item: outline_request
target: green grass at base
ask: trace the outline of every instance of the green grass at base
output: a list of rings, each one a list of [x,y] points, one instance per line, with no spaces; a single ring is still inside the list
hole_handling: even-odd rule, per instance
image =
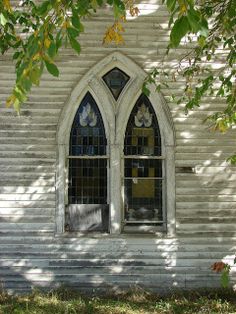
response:
[[[0,314],[88,314],[92,313],[97,314],[133,314],[156,313],[165,314],[194,313],[206,313],[211,314],[218,313],[227,314],[236,313],[236,294],[232,289],[210,290],[206,291],[176,292],[163,296],[140,290],[134,290],[115,295],[93,296],[94,297],[83,296],[77,292],[69,289],[62,288],[48,293],[43,293],[36,291],[28,295],[12,296],[4,292],[0,293]]]

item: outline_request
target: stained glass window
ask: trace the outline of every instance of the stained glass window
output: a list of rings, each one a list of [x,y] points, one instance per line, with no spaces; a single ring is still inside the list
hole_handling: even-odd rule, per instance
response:
[[[125,86],[129,80],[129,76],[118,68],[114,68],[103,76],[103,79],[106,84],[111,92],[114,98],[117,100],[120,94]]]
[[[67,226],[72,231],[107,231],[108,225],[109,214],[107,202],[107,143],[104,126],[101,115],[95,101],[89,92],[87,93],[80,105],[75,117],[72,127],[70,137],[69,168],[68,201],[67,216]]]
[[[163,161],[161,155],[161,137],[157,119],[151,103],[145,95],[141,95],[131,113],[126,130],[124,148],[124,166],[125,208],[124,218],[126,222],[130,224],[134,223],[152,223],[157,224],[162,223],[163,219],[162,189],[163,181]]]

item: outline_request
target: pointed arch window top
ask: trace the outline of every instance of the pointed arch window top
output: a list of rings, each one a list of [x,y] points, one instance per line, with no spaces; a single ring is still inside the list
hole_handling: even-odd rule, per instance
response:
[[[124,155],[134,155],[161,156],[161,136],[159,127],[156,115],[152,106],[148,98],[143,94],[142,94],[137,101],[130,115],[127,126],[126,131],[125,138]]]
[[[71,129],[70,144],[70,155],[75,156],[83,156],[81,155],[93,156],[106,155],[106,149],[107,143],[104,126],[101,114],[97,105],[92,95],[88,92],[83,99],[79,107],[75,116],[73,124]]]
[[[119,68],[116,67],[114,68],[103,76],[103,79],[105,83],[111,92],[112,94],[116,101],[118,99],[120,94],[126,85],[130,78],[126,73],[119,69]]]

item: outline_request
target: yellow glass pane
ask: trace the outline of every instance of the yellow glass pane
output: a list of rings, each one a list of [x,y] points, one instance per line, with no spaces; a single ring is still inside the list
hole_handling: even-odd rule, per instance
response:
[[[133,177],[137,177],[138,175],[138,169],[136,168],[132,168],[132,175]]]
[[[155,180],[137,179],[133,179],[132,182],[132,197],[135,198],[154,198],[155,194]]]
[[[138,143],[137,136],[132,136],[132,146],[136,146]]]
[[[149,177],[155,177],[155,169],[153,168],[149,168]]]

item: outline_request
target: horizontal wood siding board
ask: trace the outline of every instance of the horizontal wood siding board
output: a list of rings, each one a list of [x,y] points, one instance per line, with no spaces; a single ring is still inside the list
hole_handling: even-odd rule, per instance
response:
[[[22,109],[20,117],[10,108],[1,105],[0,112],[0,279],[4,287],[10,291],[30,291],[33,286],[49,289],[64,283],[85,291],[95,290],[100,291],[124,289],[133,285],[139,285],[145,288],[163,291],[170,288],[218,287],[220,283],[219,276],[211,272],[210,267],[212,263],[226,258],[232,263],[236,246],[235,210],[236,206],[236,168],[229,165],[225,159],[235,151],[235,129],[223,134],[210,131],[208,125],[201,123],[207,116],[223,109],[226,105],[222,99],[215,99],[211,96],[203,97],[200,109],[195,108],[185,117],[183,104],[177,106],[169,101],[170,94],[183,95],[184,82],[182,78],[172,82],[162,91],[172,115],[176,132],[176,152],[175,156],[176,176],[176,237],[171,238],[155,235],[125,235],[93,234],[87,235],[66,233],[62,236],[55,235],[56,180],[55,175],[57,156],[56,135],[60,114],[77,83],[96,64],[112,52],[119,51],[132,59],[145,71],[149,73],[153,66],[162,67],[171,74],[175,72],[175,60],[189,50],[182,44],[179,49],[171,50],[163,63],[163,58],[169,38],[168,21],[169,14],[161,0],[139,2],[140,16],[125,23],[125,45],[118,47],[114,45],[102,45],[104,33],[108,26],[113,24],[113,12],[107,8],[100,9],[89,18],[84,20],[85,31],[80,37],[82,49],[80,57],[69,48],[63,48],[57,62],[60,72],[59,79],[53,77],[45,71],[39,87],[34,87]],[[3,105],[11,92],[15,79],[15,70],[12,61],[13,51],[0,57],[0,100]],[[222,50],[217,54],[215,65],[219,68],[223,66],[222,57],[226,52]],[[10,4],[17,5],[18,1],[12,0]],[[192,171],[186,172],[187,166]]]

